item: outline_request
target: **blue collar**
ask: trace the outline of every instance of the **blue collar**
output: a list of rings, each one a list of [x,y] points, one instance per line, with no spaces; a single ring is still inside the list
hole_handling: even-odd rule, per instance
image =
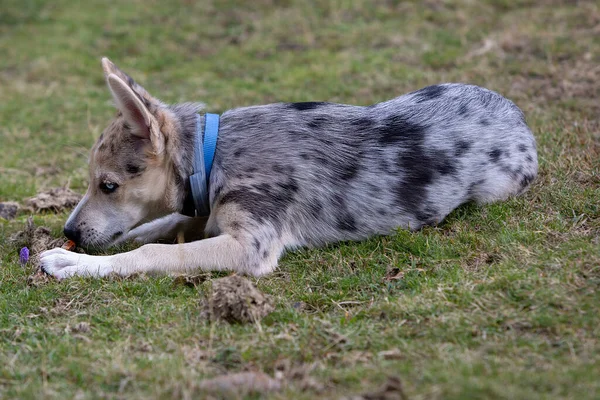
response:
[[[189,177],[190,191],[188,195],[192,199],[186,199],[182,213],[186,215],[195,216],[207,216],[210,214],[209,191],[209,180],[216,148],[219,128],[219,114],[214,114],[206,113],[204,117],[204,135],[202,131],[202,117],[197,114],[197,127],[194,151],[193,170],[193,174]],[[190,207],[185,207],[187,203]]]

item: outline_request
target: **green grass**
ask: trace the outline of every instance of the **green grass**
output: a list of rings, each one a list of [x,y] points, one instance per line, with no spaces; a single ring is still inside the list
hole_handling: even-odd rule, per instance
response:
[[[595,1],[496,0],[470,1],[326,1],[274,0],[85,2],[26,0],[3,0],[0,23],[0,201],[21,201],[42,189],[69,183],[74,190],[86,190],[88,150],[114,112],[101,72],[100,56],[108,56],[164,102],[203,101],[214,113],[238,106],[281,101],[323,100],[359,104],[379,102],[432,83],[458,81],[484,85],[513,99],[524,111],[539,144],[540,176],[525,196],[485,207],[463,206],[438,227],[313,250],[301,250],[284,256],[276,273],[254,281],[276,299],[277,309],[257,327],[212,323],[201,318],[199,302],[208,285],[193,288],[175,284],[171,277],[94,280],[76,279],[35,288],[26,285],[27,271],[18,266],[18,250],[5,241],[26,223],[26,212],[12,222],[0,221],[0,398],[199,398],[198,383],[204,378],[235,371],[258,370],[271,374],[283,364],[306,369],[314,384],[297,379],[270,398],[335,398],[374,389],[391,375],[400,377],[408,398],[579,399],[600,397],[600,101],[599,6]],[[59,232],[67,214],[36,216],[36,221]],[[386,279],[386,272],[394,268],[398,279]],[[80,322],[89,323],[89,331],[76,329]]]

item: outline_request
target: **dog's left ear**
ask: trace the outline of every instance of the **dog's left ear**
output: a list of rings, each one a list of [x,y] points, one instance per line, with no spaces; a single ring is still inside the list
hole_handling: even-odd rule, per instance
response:
[[[107,83],[115,101],[117,107],[122,113],[125,119],[131,127],[132,134],[142,139],[150,141],[156,154],[160,154],[164,149],[164,141],[157,121],[139,96],[135,93],[131,87],[115,74],[110,73],[107,77]]]

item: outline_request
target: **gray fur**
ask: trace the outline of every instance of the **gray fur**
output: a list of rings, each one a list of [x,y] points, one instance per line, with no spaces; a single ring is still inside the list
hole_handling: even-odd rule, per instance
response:
[[[253,259],[266,258],[271,248],[280,256],[284,247],[315,246],[342,240],[361,240],[377,234],[388,234],[397,228],[420,229],[423,225],[440,223],[454,208],[468,201],[483,203],[504,199],[522,193],[536,176],[538,167],[535,141],[519,108],[499,94],[476,86],[460,84],[442,84],[428,87],[385,102],[366,107],[327,103],[282,103],[229,110],[221,116],[218,144],[210,182],[210,199],[213,210],[206,229],[212,235],[229,233],[246,243]],[[227,218],[220,214],[228,206]]]
[[[106,130],[92,151],[89,191],[67,221],[64,234],[83,245],[105,246],[129,239],[149,243],[168,233],[204,231],[213,238],[175,246],[147,245],[126,254],[79,258],[60,250],[45,252],[42,267],[59,278],[77,275],[105,276],[112,272],[126,274],[143,271],[187,272],[194,268],[209,270],[230,269],[257,276],[272,272],[285,248],[322,245],[342,240],[361,240],[374,235],[388,234],[399,228],[416,229],[441,222],[453,209],[466,202],[489,203],[522,193],[536,177],[538,168],[535,140],[519,108],[499,94],[476,86],[460,84],[433,85],[386,102],[364,107],[320,102],[271,104],[229,110],[221,115],[218,141],[209,185],[211,210],[208,220],[166,214],[190,209],[187,203],[196,131],[197,104],[164,105],[106,59],[102,60],[109,87],[122,111]],[[108,192],[102,188],[105,182],[118,183],[118,189]]]

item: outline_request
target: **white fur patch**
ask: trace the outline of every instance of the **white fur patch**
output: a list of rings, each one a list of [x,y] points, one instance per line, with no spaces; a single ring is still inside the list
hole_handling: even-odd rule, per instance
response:
[[[56,248],[42,253],[40,258],[40,262],[42,270],[60,280],[74,276],[97,277],[104,277],[110,274],[114,270],[111,262],[112,256],[93,256],[71,252],[61,248]]]

